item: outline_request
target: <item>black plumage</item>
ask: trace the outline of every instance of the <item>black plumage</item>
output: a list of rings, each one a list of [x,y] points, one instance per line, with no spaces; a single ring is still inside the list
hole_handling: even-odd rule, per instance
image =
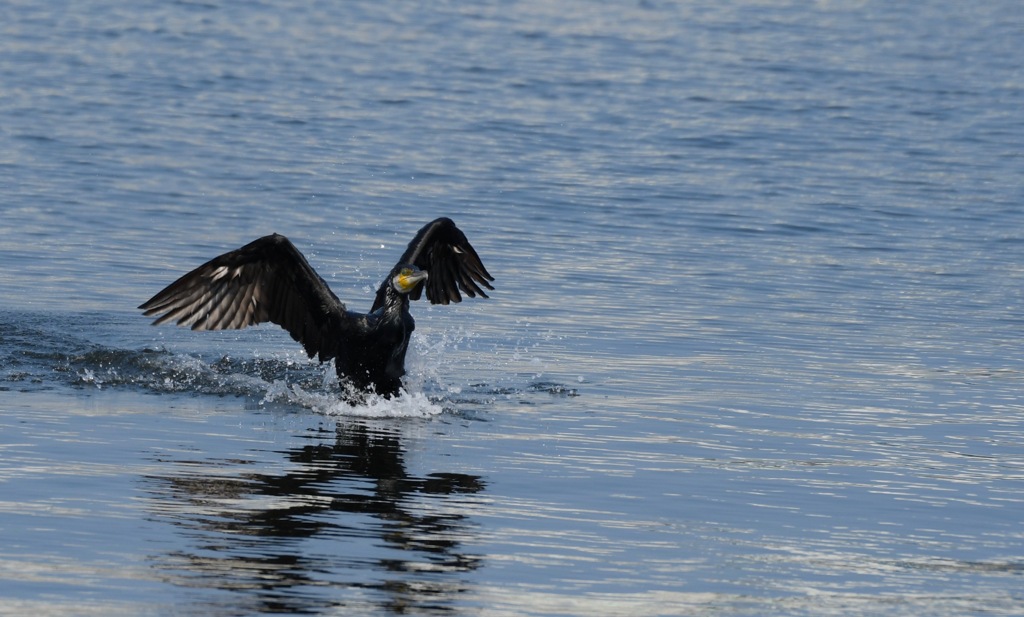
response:
[[[350,312],[286,236],[271,234],[213,259],[178,279],[139,307],[148,316],[158,315],[154,325],[172,322],[198,330],[239,329],[268,321],[284,327],[296,341],[302,344],[309,357],[318,357],[321,362],[334,359],[338,377],[360,391],[372,391],[388,397],[398,394],[405,371],[404,361],[414,321],[409,311],[409,300],[418,300],[425,290],[427,299],[435,305],[462,301],[462,295],[488,297],[483,288],[494,290],[490,283],[493,279],[461,230],[448,218],[439,218],[422,227],[379,287],[369,313]]]

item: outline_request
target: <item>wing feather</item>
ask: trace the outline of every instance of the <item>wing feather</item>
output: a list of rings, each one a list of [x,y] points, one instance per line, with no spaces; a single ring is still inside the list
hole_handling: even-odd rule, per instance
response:
[[[439,261],[434,270],[442,272],[441,285],[427,285],[428,298],[433,303],[449,304],[449,301],[460,302],[461,298],[458,288],[456,267],[454,263],[448,260]]]
[[[254,318],[254,295],[256,287],[255,282],[253,281],[244,286],[241,291],[240,304],[240,309],[224,327],[228,329],[238,329],[242,328],[244,323],[252,322]]]
[[[172,322],[198,330],[240,329],[260,323],[271,322],[284,327],[296,341],[301,343],[310,357],[319,355],[322,360],[335,357],[346,318],[345,307],[292,243],[283,236],[273,233],[215,258],[181,277],[139,307],[148,316],[157,316],[154,325]]]

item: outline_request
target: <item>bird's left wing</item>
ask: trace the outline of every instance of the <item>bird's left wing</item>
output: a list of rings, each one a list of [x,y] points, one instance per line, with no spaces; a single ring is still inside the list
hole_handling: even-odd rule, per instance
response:
[[[495,280],[487,270],[465,235],[450,218],[442,217],[429,223],[419,230],[398,262],[412,264],[428,273],[427,280],[419,284],[410,294],[411,300],[419,300],[425,286],[427,299],[433,304],[445,304],[461,302],[462,298],[460,291],[471,297],[488,297],[481,287],[491,290],[495,289],[489,282]],[[391,283],[386,279],[379,289],[372,310],[383,307],[385,286]]]
[[[239,329],[265,322],[273,322],[285,328],[295,340],[301,343],[310,357],[318,355],[322,361],[335,357],[341,326],[345,318],[345,307],[292,243],[283,235],[271,234],[215,258],[183,276],[140,306],[146,316],[159,315],[153,325],[171,322],[197,330]]]

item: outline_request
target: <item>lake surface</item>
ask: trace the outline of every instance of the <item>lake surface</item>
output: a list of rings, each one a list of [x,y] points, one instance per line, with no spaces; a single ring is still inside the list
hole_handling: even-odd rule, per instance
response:
[[[795,615],[1024,615],[1024,74],[1024,13],[1019,2],[485,2],[119,3],[87,2],[9,3],[0,16],[0,615],[241,615],[268,614],[557,616]],[[491,298],[445,307],[417,303],[406,395],[353,407],[339,402],[332,366],[310,362],[286,333],[270,326],[218,334],[150,324],[134,307],[201,262],[274,230],[289,236],[350,308],[366,310],[377,285],[422,223],[442,214],[456,219],[497,281]]]

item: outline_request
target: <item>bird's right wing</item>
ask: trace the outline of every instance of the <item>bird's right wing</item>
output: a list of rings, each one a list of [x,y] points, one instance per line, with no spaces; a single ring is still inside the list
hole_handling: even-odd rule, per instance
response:
[[[198,330],[238,329],[265,322],[272,322],[285,328],[295,340],[301,343],[310,357],[317,356],[323,361],[337,356],[337,346],[346,317],[345,307],[292,243],[283,235],[271,234],[217,257],[186,274],[139,307],[147,316],[158,315],[154,325],[172,322]]]

